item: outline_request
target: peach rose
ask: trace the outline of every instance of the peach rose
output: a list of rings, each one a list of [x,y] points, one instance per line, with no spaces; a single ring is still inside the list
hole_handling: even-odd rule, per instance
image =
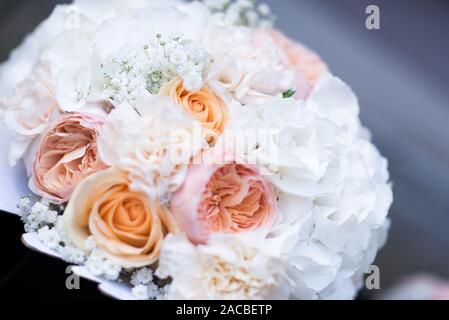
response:
[[[221,98],[220,98],[208,88],[204,86],[198,91],[194,92],[190,92],[185,89],[182,79],[175,79],[162,88],[162,94],[165,94],[173,98],[175,102],[181,105],[185,111],[192,115],[201,123],[203,127],[211,131],[213,135],[217,136],[222,134],[228,121],[229,117],[227,108]],[[212,137],[209,142],[214,142],[216,138]]]
[[[255,33],[254,40],[256,46],[262,45],[264,41],[270,40],[280,49],[284,56],[287,65],[292,68],[297,72],[297,97],[301,98],[302,97],[307,96],[311,89],[322,75],[329,70],[326,65],[317,54],[303,45],[289,38],[279,31],[272,28],[264,28],[259,30]]]
[[[97,171],[104,170],[106,167],[99,158],[97,151],[97,146],[96,142],[98,131],[103,123],[101,118],[91,115],[75,113],[63,117],[44,134],[33,163],[32,174],[30,181],[30,189],[37,194],[50,200],[56,203],[63,203],[68,201],[73,191],[79,182]]]
[[[124,268],[136,268],[150,265],[158,260],[161,244],[166,234],[177,232],[176,224],[167,209],[155,201],[151,200],[144,194],[130,190],[128,176],[126,172],[113,168],[97,173],[82,181],[76,189],[64,213],[64,225],[68,238],[81,249],[87,251],[86,241],[88,237],[92,236],[97,246],[104,251],[109,258]]]
[[[193,243],[206,243],[211,233],[220,232],[235,233],[243,231],[249,231],[264,227],[270,227],[274,222],[277,216],[277,210],[276,199],[271,186],[258,172],[257,168],[249,165],[237,163],[234,161],[221,164],[194,164],[190,165],[184,184],[173,196],[170,206],[171,211],[181,228]]]

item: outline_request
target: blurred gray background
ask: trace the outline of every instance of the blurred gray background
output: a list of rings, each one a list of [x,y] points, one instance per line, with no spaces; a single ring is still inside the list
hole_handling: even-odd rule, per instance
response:
[[[372,131],[375,142],[383,154],[389,159],[391,175],[394,186],[395,201],[391,212],[392,226],[388,242],[376,261],[381,271],[381,287],[386,288],[407,275],[418,272],[428,272],[449,279],[449,36],[449,0],[266,0],[278,17],[277,26],[290,36],[303,42],[318,52],[328,64],[331,70],[351,86],[360,98],[362,121]],[[70,1],[44,0],[0,0],[0,61],[6,59],[10,50],[19,44],[24,35],[33,30],[37,24],[49,14],[56,3],[65,3]],[[381,30],[370,30],[365,29],[365,8],[370,4],[379,5],[381,13]],[[370,298],[373,292],[362,292],[362,297]]]

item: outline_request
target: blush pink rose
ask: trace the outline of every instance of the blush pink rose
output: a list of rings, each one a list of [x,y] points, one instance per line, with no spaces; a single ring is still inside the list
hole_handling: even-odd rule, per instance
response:
[[[251,231],[259,228],[272,226],[277,216],[276,198],[271,186],[264,177],[259,174],[257,168],[249,165],[232,162],[226,162],[222,164],[194,164],[190,165],[184,184],[174,195],[170,204],[170,209],[182,231],[186,233],[190,240],[195,243],[205,243],[211,234],[217,232],[236,233],[244,231]]]
[[[31,190],[37,194],[50,200],[56,203],[63,203],[68,201],[72,193],[80,181],[98,171],[103,170],[107,167],[100,159],[97,150],[97,143],[96,143],[98,132],[103,123],[102,119],[96,116],[77,113],[73,113],[63,117],[44,134],[33,163],[32,174],[29,185]]]
[[[261,46],[265,41],[270,41],[278,47],[284,56],[285,63],[296,71],[297,75],[297,80],[296,97],[298,99],[307,97],[311,90],[322,74],[326,73],[328,69],[326,65],[317,54],[303,45],[289,38],[279,31],[272,28],[264,28],[257,31],[254,36],[254,42],[256,47]]]

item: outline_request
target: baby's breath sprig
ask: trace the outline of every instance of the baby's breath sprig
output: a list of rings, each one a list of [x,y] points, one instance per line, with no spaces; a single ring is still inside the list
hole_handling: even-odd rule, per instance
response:
[[[56,225],[57,219],[60,214],[64,208],[55,205],[44,199],[36,200],[32,196],[28,195],[26,196],[22,196],[18,205],[19,213],[24,224],[25,232],[35,232],[43,227],[52,227]]]
[[[156,34],[153,41],[143,46],[142,50],[124,57],[112,57],[100,64],[103,71],[103,88],[112,99],[118,103],[127,102],[135,107],[138,97],[144,90],[154,95],[158,94],[163,85],[177,77],[183,78],[186,89],[190,91],[196,91],[200,89],[203,83],[203,74],[207,64],[207,56],[204,51],[200,48],[192,41],[185,39],[181,34],[177,33],[169,36],[165,36],[161,34]]]
[[[227,24],[239,26],[246,26],[251,28],[255,28],[272,25],[276,18],[272,13],[270,7],[265,3],[260,3],[256,0],[199,0],[204,3],[214,16],[222,20]]]

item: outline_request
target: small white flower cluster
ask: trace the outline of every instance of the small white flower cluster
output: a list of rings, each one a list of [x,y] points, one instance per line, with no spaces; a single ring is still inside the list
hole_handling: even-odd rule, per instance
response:
[[[80,265],[84,263],[86,259],[86,256],[84,252],[75,246],[66,243],[65,245],[60,247],[59,253],[61,254],[63,260],[69,263]]]
[[[54,227],[45,226],[37,230],[37,235],[40,241],[50,249],[60,254],[62,259],[66,262],[76,264],[80,264],[84,263],[86,259],[86,255],[83,251],[72,244],[66,237],[63,224],[63,220],[62,216],[58,216]]]
[[[108,93],[110,98],[119,104],[128,100],[132,103],[135,103],[139,92],[141,92],[146,89],[146,81],[142,70],[138,70],[134,63],[137,59],[137,55],[133,57],[119,59],[113,58],[102,65],[104,73],[104,88]]]
[[[206,67],[207,57],[206,53],[192,41],[184,39],[182,35],[176,34],[167,37],[157,34],[154,41],[149,44],[144,46],[142,50],[129,56],[122,58],[112,57],[106,62],[102,64],[104,83],[104,88],[109,95],[111,99],[120,104],[125,101],[131,103],[135,103],[138,96],[145,90],[154,95],[158,93],[162,86],[176,77],[181,77],[184,81],[184,85],[188,91],[198,91],[203,84],[203,74]]]
[[[48,226],[44,226],[37,231],[38,238],[50,249],[53,250],[57,250],[60,245],[62,241],[61,237],[56,228],[49,228]]]
[[[146,285],[153,281],[153,273],[151,269],[147,268],[141,268],[136,271],[132,274],[130,283],[135,286],[142,285]]]
[[[97,247],[93,238],[89,237],[86,243],[89,250],[91,250],[89,255],[86,260],[85,265],[91,274],[95,276],[102,277],[108,280],[118,280],[122,271],[121,267],[106,257],[105,253]]]
[[[55,225],[57,221],[58,212],[50,207],[51,203],[44,199],[39,200],[33,204],[30,196],[23,196],[20,201],[17,207],[18,207],[21,218],[24,223],[24,227],[26,232],[35,232],[44,226]]]
[[[53,208],[51,203],[44,199],[40,199],[33,204],[30,196],[23,196],[18,204],[19,212],[24,223],[25,232],[30,233],[35,232],[40,241],[47,247],[61,255],[61,256],[66,262],[78,264],[82,264],[86,258],[84,252],[70,243],[65,235],[63,224],[62,216],[60,216],[57,207]],[[60,208],[61,212],[64,208]]]
[[[169,290],[169,285],[161,287],[154,283],[153,271],[148,268],[141,268],[136,271],[132,274],[130,283],[134,286],[132,290],[132,294],[139,300],[162,300],[166,299],[167,294]]]
[[[276,17],[272,14],[270,7],[265,3],[257,4],[257,0],[238,0],[234,1],[230,0],[203,0],[203,2],[214,15],[219,19],[230,25],[241,26],[246,26],[251,28],[255,28],[269,26],[271,27]]]
[[[122,268],[106,258],[105,254],[101,250],[97,248],[93,237],[88,238],[86,245],[91,253],[88,255],[77,247],[73,245],[67,237],[63,223],[63,218],[58,211],[51,208],[51,203],[45,199],[41,199],[33,204],[30,196],[23,196],[17,206],[25,227],[26,233],[35,232],[38,238],[45,246],[61,255],[61,258],[66,262],[80,265],[84,263],[91,273],[96,276],[102,276],[109,280],[116,280],[119,278]]]

